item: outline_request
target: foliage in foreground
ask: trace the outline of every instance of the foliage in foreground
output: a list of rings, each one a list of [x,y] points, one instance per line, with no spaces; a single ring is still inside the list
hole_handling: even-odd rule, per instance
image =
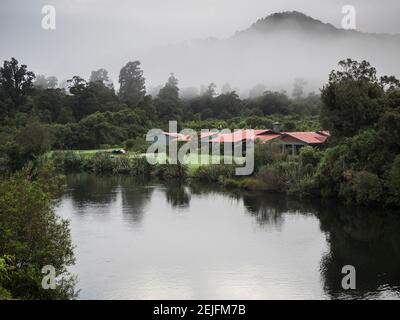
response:
[[[74,263],[74,258],[68,221],[61,219],[54,214],[54,200],[61,190],[63,181],[48,164],[44,164],[40,169],[34,169],[29,166],[9,177],[1,180],[0,185],[0,299],[69,299],[75,297],[74,285],[76,280],[67,272],[67,267]],[[57,278],[56,290],[43,290],[42,285],[42,279],[44,275],[41,271],[46,264],[55,267]]]

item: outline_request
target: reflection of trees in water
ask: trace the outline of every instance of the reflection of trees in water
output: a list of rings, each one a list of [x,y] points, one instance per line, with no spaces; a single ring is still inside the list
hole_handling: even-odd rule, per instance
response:
[[[287,197],[287,196],[280,194],[266,194],[244,193],[242,196],[244,205],[250,215],[254,216],[259,226],[271,226],[279,228],[283,225],[284,219],[283,214],[293,214],[300,213],[304,215],[310,214],[315,210],[309,203],[296,201]]]
[[[140,223],[144,215],[145,207],[149,202],[151,198],[154,189],[153,187],[149,187],[147,183],[134,177],[126,176],[121,176],[120,179],[122,206],[122,213],[127,219],[135,224]]]
[[[321,202],[316,199],[305,201],[297,201],[281,195],[248,193],[244,192],[229,192],[210,186],[201,186],[195,185],[190,188],[198,194],[212,192],[223,193],[236,199],[242,199],[247,211],[256,218],[257,223],[263,226],[281,226],[283,222],[283,215],[292,213],[311,214],[319,217],[321,230],[327,235],[327,239],[330,245],[330,249],[323,258],[321,262],[321,275],[326,293],[333,298],[339,298],[366,297],[388,287],[391,289],[391,295],[400,297],[400,215],[396,212],[367,208],[352,208],[339,205],[333,202]],[[353,265],[356,269],[357,289],[353,291],[342,289],[341,282],[344,275],[341,272],[343,265]]]
[[[144,211],[144,207],[150,200],[153,189],[152,187],[148,187],[148,183],[141,181],[136,178],[128,176],[108,175],[99,175],[84,173],[72,174],[67,176],[67,181],[69,190],[73,203],[78,209],[82,209],[88,206],[97,207],[105,207],[117,201],[117,197],[120,193],[122,203],[121,210],[128,220],[134,223],[141,221]],[[104,212],[101,210],[91,210],[97,212]]]
[[[275,227],[279,229],[282,227],[284,221],[283,216],[284,213],[287,213],[288,209],[288,205],[286,197],[279,195],[269,195],[243,194],[243,203],[246,208],[248,213],[255,217],[257,223],[261,226],[271,226]]]
[[[188,207],[190,202],[190,195],[187,190],[185,186],[183,184],[175,182],[164,184],[165,188],[166,186],[165,192],[166,198],[168,203],[169,203],[174,207]]]
[[[228,195],[231,194],[227,192],[221,186],[221,185],[211,183],[205,184],[207,183],[200,183],[192,181],[193,182],[190,182],[188,186],[190,191],[190,194],[197,195],[207,195],[215,193],[223,193]]]
[[[282,195],[249,193],[241,191],[229,191],[220,187],[207,184],[192,183],[187,186],[180,184],[165,184],[165,195],[168,202],[174,207],[186,207],[190,204],[191,194],[198,195],[222,194],[236,200],[242,200],[248,214],[254,217],[257,223],[262,226],[280,227],[283,223],[284,214],[314,214],[319,218],[321,230],[326,234],[330,249],[323,258],[321,262],[321,275],[326,294],[333,298],[366,297],[369,293],[378,291],[385,285],[393,288],[398,287],[397,291],[400,298],[400,215],[392,212],[367,208],[350,208],[333,203],[321,203],[315,199],[309,202],[293,200]],[[141,182],[130,176],[99,176],[87,174],[68,175],[69,192],[74,203],[78,208],[88,205],[108,205],[117,200],[117,193],[121,193],[122,208],[124,216],[135,224],[141,221],[144,214],[144,208],[151,198],[154,188],[149,186],[148,182]],[[340,273],[344,265],[354,265],[356,269],[357,287],[355,291],[344,291],[341,286],[341,281],[344,275]]]
[[[392,212],[367,208],[348,208],[335,205],[328,205],[318,211],[321,225],[321,230],[327,233],[331,251],[321,260],[321,272],[324,282],[324,288],[327,294],[334,298],[366,297],[370,292],[375,292],[385,286],[398,287],[397,293],[400,298],[400,216]],[[357,290],[343,290],[341,286],[342,275],[341,270],[344,265],[353,265],[356,269]]]
[[[257,223],[261,226],[269,226],[280,227],[283,222],[283,214],[288,214],[300,212],[304,214],[315,212],[315,208],[309,203],[296,201],[281,194],[273,194],[249,192],[235,189],[231,190],[224,189],[219,185],[196,183],[192,183],[189,185],[191,194],[200,195],[204,194],[209,195],[210,193],[223,194],[227,197],[237,200],[242,200],[247,212],[255,218]]]
[[[88,205],[107,205],[116,200],[116,189],[118,186],[118,178],[114,176],[102,176],[85,173],[73,174],[67,176],[68,193],[69,193],[75,206],[79,209],[81,209]]]

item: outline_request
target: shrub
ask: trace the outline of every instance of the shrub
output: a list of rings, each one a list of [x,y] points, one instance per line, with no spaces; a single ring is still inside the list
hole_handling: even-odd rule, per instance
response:
[[[54,191],[53,186],[59,185],[59,178],[54,181],[54,171],[46,172],[46,168],[42,168],[37,172],[30,166],[6,179],[0,180],[0,293],[0,297],[18,299],[67,299],[75,297],[74,285],[75,281],[66,268],[74,263],[74,257],[68,221],[60,219],[54,212],[54,198],[58,191],[58,186]],[[55,290],[43,290],[42,285],[43,274],[41,272],[43,266],[51,264],[57,271],[57,284]]]
[[[256,143],[254,149],[254,164],[255,172],[259,172],[260,168],[266,165],[271,164],[277,161],[281,161],[283,160],[285,156],[282,152],[281,145],[276,143],[266,143],[264,144],[260,143]]]
[[[113,163],[113,159],[109,153],[103,152],[97,152],[96,154],[91,157],[86,158],[83,164],[84,169],[90,171],[98,173],[112,172],[113,170],[114,165]]]
[[[231,178],[228,178],[224,180],[224,187],[229,188],[240,188],[240,180]]]
[[[167,180],[174,179],[182,180],[186,179],[187,175],[187,171],[188,169],[186,165],[182,164],[179,162],[176,164],[172,164],[167,161],[167,163],[163,164],[159,164],[155,165],[153,173],[153,175],[163,180]]]
[[[76,152],[72,151],[56,151],[51,154],[51,158],[57,168],[66,172],[73,172],[80,171],[82,168],[83,163],[84,159],[82,155]]]
[[[233,165],[217,164],[212,165],[207,165],[201,166],[196,169],[193,174],[193,178],[200,181],[209,182],[222,182],[227,179],[234,177],[235,169]]]
[[[288,190],[289,184],[301,178],[301,169],[297,162],[280,162],[274,164],[263,167],[257,175],[257,178],[262,186],[263,190],[269,191],[282,192]]]
[[[131,159],[128,158],[130,157],[123,156],[121,157],[110,158],[112,159],[112,169],[113,173],[127,174],[131,172],[132,170],[132,163]]]
[[[138,137],[134,139],[129,139],[124,142],[124,146],[126,150],[133,151],[140,153],[145,153],[147,150],[149,146],[149,145],[144,138],[140,137]]]
[[[242,189],[254,191],[258,190],[262,190],[262,185],[258,179],[252,178],[246,178],[239,180],[239,187]]]
[[[138,155],[130,159],[131,165],[131,173],[136,176],[139,176],[144,177],[150,175],[151,167],[146,158],[142,156]]]
[[[321,157],[320,153],[310,146],[306,146],[302,148],[301,147],[299,154],[300,160],[303,166],[307,166],[308,165],[316,167],[319,162],[321,158]]]
[[[3,284],[6,280],[10,278],[10,274],[13,269],[12,264],[12,257],[5,255],[1,256],[0,257],[0,300],[7,300],[12,298],[10,291],[4,288]]]
[[[126,150],[133,150],[135,145],[135,140],[133,139],[129,139],[124,142],[124,146]]]
[[[348,188],[342,189],[341,195],[345,197],[348,200],[350,200],[352,196],[358,204],[365,204],[376,203],[380,201],[382,196],[382,183],[380,179],[376,174],[366,171],[358,171],[360,172],[355,172],[347,179],[349,179],[348,183],[351,189],[352,193],[348,193],[344,194],[344,192],[349,190]]]
[[[301,198],[309,197],[318,195],[319,190],[318,190],[315,178],[313,176],[307,175],[302,178],[289,184],[288,193],[290,195],[292,195]]]
[[[400,205],[400,155],[397,155],[387,175],[387,180],[386,185],[388,189],[388,195],[387,204],[394,205]]]

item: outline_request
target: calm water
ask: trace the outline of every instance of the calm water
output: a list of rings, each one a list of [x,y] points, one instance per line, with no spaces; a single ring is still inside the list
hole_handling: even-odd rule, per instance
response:
[[[269,299],[400,298],[400,217],[390,212],[375,212],[370,209],[348,209],[329,204],[312,204],[297,202],[277,195],[236,195],[200,186],[165,185],[154,183],[143,184],[130,177],[98,177],[91,175],[82,174],[68,176],[68,189],[57,210],[59,215],[70,220],[77,262],[71,271],[79,276],[80,299]],[[354,265],[357,271],[357,290],[345,291],[341,288],[341,267],[348,264]]]

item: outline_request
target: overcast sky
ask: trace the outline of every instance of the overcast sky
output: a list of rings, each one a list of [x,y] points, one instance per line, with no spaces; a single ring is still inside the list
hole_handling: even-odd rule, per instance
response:
[[[88,78],[91,70],[103,67],[108,69],[115,82],[120,67],[130,60],[134,60],[143,55],[157,45],[175,43],[196,38],[216,37],[221,38],[228,37],[236,31],[247,28],[258,19],[279,11],[300,11],[324,22],[329,22],[338,27],[342,18],[341,9],[344,4],[354,5],[357,11],[357,30],[371,32],[400,33],[400,4],[398,0],[255,0],[52,0],[0,0],[0,60],[9,59],[12,55],[29,66],[34,72],[57,76],[61,80],[76,74]],[[42,7],[47,4],[54,5],[57,15],[56,30],[48,31],[41,29]]]

